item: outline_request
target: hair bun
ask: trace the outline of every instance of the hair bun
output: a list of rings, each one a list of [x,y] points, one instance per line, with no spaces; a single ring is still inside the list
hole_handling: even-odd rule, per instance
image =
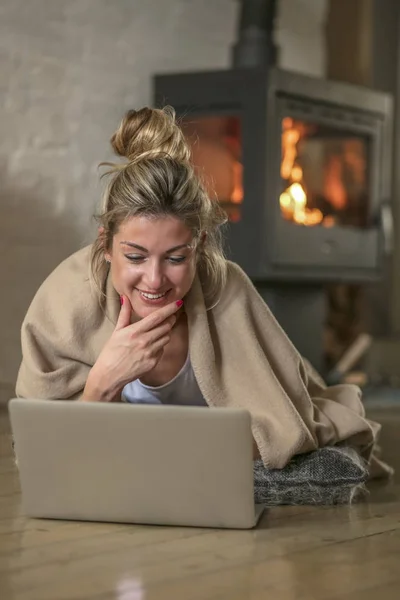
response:
[[[137,111],[131,110],[126,113],[119,127],[110,140],[115,153],[128,159],[130,163],[135,163],[145,159],[166,156],[178,161],[188,161],[190,157],[190,151],[182,131],[175,121],[175,112],[172,107],[168,106],[161,109],[154,109],[146,107]]]

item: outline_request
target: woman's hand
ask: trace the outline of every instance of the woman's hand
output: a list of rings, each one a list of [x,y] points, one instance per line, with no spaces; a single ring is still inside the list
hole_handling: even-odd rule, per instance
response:
[[[132,308],[128,298],[123,295],[120,314],[114,332],[104,347],[89,374],[81,401],[99,401],[108,402],[120,400],[120,396],[123,388],[127,383],[139,378],[154,368],[160,360],[166,345],[170,340],[170,332],[176,321],[176,314],[183,302],[174,302],[161,308],[134,324],[130,323]]]

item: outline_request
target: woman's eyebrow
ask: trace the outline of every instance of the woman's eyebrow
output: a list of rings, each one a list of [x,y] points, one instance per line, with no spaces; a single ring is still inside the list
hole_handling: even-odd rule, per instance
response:
[[[125,241],[121,241],[120,244],[121,245],[127,245],[131,247],[135,248],[146,253],[150,252],[145,248],[139,245],[132,242]]]

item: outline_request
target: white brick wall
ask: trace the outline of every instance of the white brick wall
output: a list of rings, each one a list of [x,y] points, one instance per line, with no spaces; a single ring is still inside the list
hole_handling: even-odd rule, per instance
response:
[[[229,63],[231,47],[235,33],[238,4],[233,0],[63,0],[0,0],[0,88],[1,110],[0,161],[0,279],[1,283],[0,316],[0,383],[14,383],[20,358],[19,327],[26,309],[38,285],[60,260],[91,239],[95,228],[91,219],[99,193],[97,163],[109,156],[108,139],[125,109],[150,103],[151,76],[156,72],[226,67]],[[281,57],[283,66],[321,75],[325,72],[322,36],[323,7],[327,0],[282,0],[277,40],[283,46]]]
[[[297,71],[319,77],[325,77],[326,72],[325,25],[329,0],[278,0],[279,12],[277,23],[276,43],[280,49],[279,61],[282,68]]]

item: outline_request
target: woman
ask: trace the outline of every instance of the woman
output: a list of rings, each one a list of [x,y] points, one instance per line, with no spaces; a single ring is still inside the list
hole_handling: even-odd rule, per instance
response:
[[[221,247],[220,228],[225,221],[225,215],[217,202],[210,200],[190,163],[190,153],[180,128],[176,125],[173,109],[156,110],[145,108],[139,111],[129,111],[111,140],[115,152],[127,161],[111,165],[111,178],[100,215],[99,236],[92,246],[79,251],[61,264],[41,286],[30,307],[22,327],[23,358],[17,382],[17,395],[24,397],[94,401],[158,402],[246,408],[251,412],[256,455],[260,455],[266,467],[283,468],[294,455],[345,442],[370,461],[379,427],[365,419],[359,388],[347,384],[328,388],[298,354],[243,271],[236,265],[225,260]]]

